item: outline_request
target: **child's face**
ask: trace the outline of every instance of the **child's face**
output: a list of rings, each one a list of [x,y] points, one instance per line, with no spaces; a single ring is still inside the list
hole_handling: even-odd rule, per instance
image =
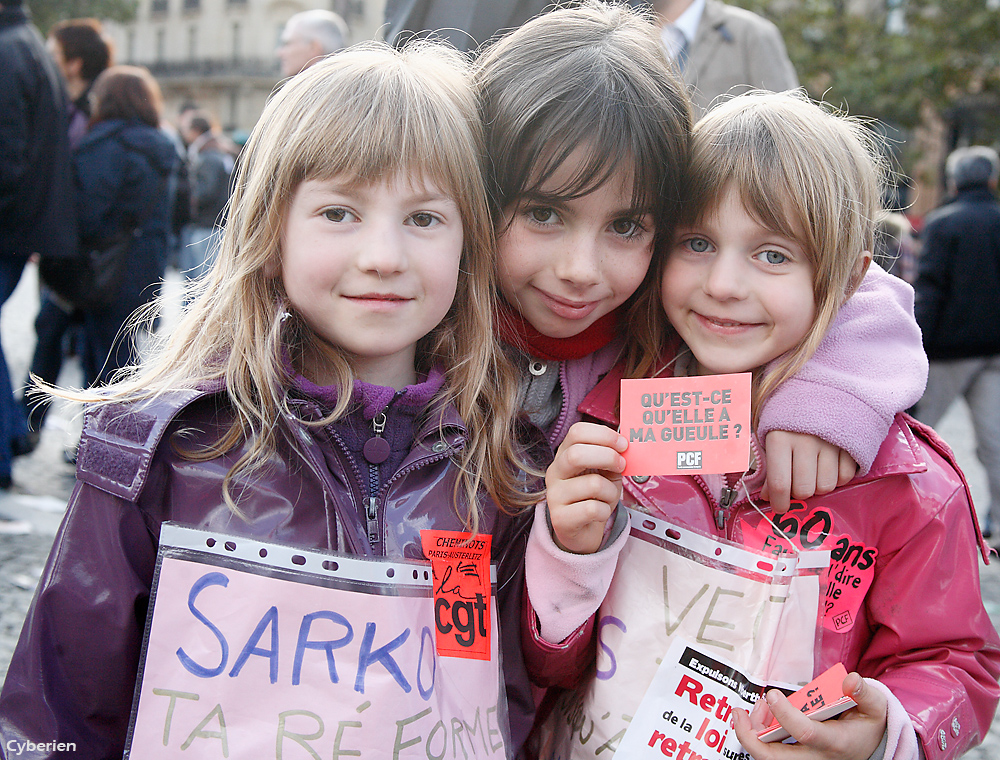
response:
[[[668,319],[696,357],[701,375],[753,371],[796,346],[809,331],[814,321],[813,266],[798,243],[766,229],[745,211],[738,192],[728,189],[717,208],[699,226],[679,229],[667,262],[661,286],[662,301]]]
[[[499,243],[501,291],[509,303],[537,330],[548,337],[563,338],[575,336],[626,301],[642,283],[651,259],[654,234],[653,215],[631,208],[631,174],[621,170],[595,190],[581,197],[569,200],[550,198],[524,198],[506,213]],[[581,166],[583,155],[579,148],[560,167],[541,189],[543,193],[567,185]]]
[[[354,356],[358,375],[364,381],[400,388],[414,381],[415,343],[439,324],[450,308],[456,292],[463,241],[463,227],[459,208],[451,197],[432,184],[411,184],[400,176],[376,185],[355,184],[340,176],[328,181],[305,181],[298,186],[287,214],[282,241],[281,277],[292,307],[318,336]],[[312,368],[317,382],[323,382],[322,368]]]

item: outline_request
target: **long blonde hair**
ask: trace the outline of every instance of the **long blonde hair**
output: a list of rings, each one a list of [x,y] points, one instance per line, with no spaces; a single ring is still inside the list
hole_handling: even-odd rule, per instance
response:
[[[876,228],[881,209],[880,190],[888,168],[875,136],[859,119],[837,112],[798,93],[753,92],[729,99],[711,110],[694,126],[691,163],[685,184],[685,201],[678,225],[696,225],[717,207],[723,195],[730,188],[738,192],[745,208],[761,225],[799,243],[813,266],[816,313],[811,329],[795,348],[755,375],[753,396],[754,426],[763,404],[773,391],[807,362],[824,337],[839,309],[859,285],[864,273],[865,254],[874,251]],[[664,268],[661,263],[656,282],[661,282]],[[662,304],[654,307],[664,320]]]
[[[525,491],[522,463],[515,438],[516,376],[496,346],[492,329],[496,256],[481,169],[481,127],[464,57],[441,44],[418,41],[398,52],[381,43],[364,43],[318,62],[290,80],[269,100],[244,149],[228,211],[228,218],[217,260],[204,282],[194,285],[196,297],[156,354],[100,393],[69,394],[98,404],[147,399],[174,389],[200,387],[222,380],[236,419],[215,446],[188,456],[211,459],[245,442],[248,450],[227,475],[223,492],[232,509],[239,511],[230,494],[232,481],[261,469],[275,453],[289,379],[285,355],[299,368],[321,360],[337,379],[338,403],[323,425],[341,417],[350,408],[354,376],[349,355],[319,339],[289,307],[280,274],[282,228],[294,193],[302,181],[347,176],[359,182],[381,182],[401,174],[433,182],[452,197],[460,208],[464,235],[460,275],[455,300],[442,322],[417,343],[417,371],[426,372],[435,363],[443,363],[448,381],[432,409],[454,404],[469,430],[469,443],[461,454],[455,508],[473,530],[479,525],[479,490],[484,487],[500,507],[512,510],[532,503],[538,497]],[[470,507],[464,516],[458,506],[461,495]]]

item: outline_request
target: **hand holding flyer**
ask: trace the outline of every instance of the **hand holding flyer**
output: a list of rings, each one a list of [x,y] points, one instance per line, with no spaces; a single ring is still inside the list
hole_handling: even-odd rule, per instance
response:
[[[788,696],[789,703],[811,719],[822,721],[834,717],[855,706],[856,702],[848,696],[844,695],[842,686],[847,674],[845,666],[841,663],[837,663],[811,682],[794,693]],[[765,730],[758,733],[758,738],[763,742],[781,741],[789,737],[788,731],[775,719]]]
[[[800,690],[793,705],[792,698],[769,689],[765,695],[767,710],[761,713],[762,701],[750,717],[743,711],[735,711],[735,732],[742,746],[754,758],[774,758],[791,753],[803,758],[812,757],[833,760],[848,760],[871,757],[882,741],[887,741],[886,757],[917,757],[916,736],[903,737],[912,727],[902,728],[897,718],[896,729],[890,728],[888,697],[884,690],[853,672],[845,675],[842,667],[838,672],[825,674],[828,684],[819,687],[815,681]],[[770,715],[765,715],[768,710],[795,741],[794,747],[768,745],[758,737]],[[848,709],[836,721],[819,720],[814,716],[830,717],[836,709]],[[815,702],[818,710],[814,715],[807,714],[800,706],[804,697],[806,710]],[[828,707],[840,703],[833,711],[819,706],[824,701]],[[850,697],[837,697],[838,691]]]

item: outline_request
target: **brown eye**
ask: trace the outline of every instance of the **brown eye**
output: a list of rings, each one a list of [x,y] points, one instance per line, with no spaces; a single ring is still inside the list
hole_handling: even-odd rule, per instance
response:
[[[346,220],[350,212],[343,208],[335,207],[333,208],[327,209],[322,212],[324,217],[330,221],[335,222],[342,222]]]
[[[437,225],[443,223],[443,219],[435,213],[427,212],[416,212],[409,217],[408,223],[419,228],[429,228]]]
[[[631,237],[637,234],[642,229],[635,220],[624,218],[613,221],[611,226],[615,234],[625,237]]]
[[[541,224],[548,224],[553,223],[559,219],[556,213],[553,209],[544,207],[538,207],[529,209],[528,216],[534,221]]]

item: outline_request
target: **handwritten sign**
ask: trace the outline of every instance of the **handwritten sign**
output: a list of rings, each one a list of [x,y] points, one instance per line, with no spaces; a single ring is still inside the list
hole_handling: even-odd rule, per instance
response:
[[[490,561],[491,535],[422,529],[421,537],[424,554],[431,559],[434,582],[434,601],[437,653],[442,656],[490,660]]]
[[[307,757],[506,757],[506,710],[497,660],[439,658],[434,647],[433,579],[427,562],[377,561],[316,552],[168,525],[163,525],[156,580],[126,756],[149,758],[218,758]],[[496,619],[490,627],[496,652]]]
[[[726,661],[760,683],[804,684],[812,678],[816,651],[816,633],[822,584],[829,561],[828,552],[802,552],[798,556],[776,558],[632,511],[630,537],[621,553],[612,584],[598,613],[596,675],[576,689],[563,694],[542,729],[542,757],[601,760],[618,751],[670,646],[680,638],[709,658]]]
[[[654,475],[743,472],[748,467],[750,444],[750,373],[700,377],[621,380],[620,431],[628,440],[625,475]]]

